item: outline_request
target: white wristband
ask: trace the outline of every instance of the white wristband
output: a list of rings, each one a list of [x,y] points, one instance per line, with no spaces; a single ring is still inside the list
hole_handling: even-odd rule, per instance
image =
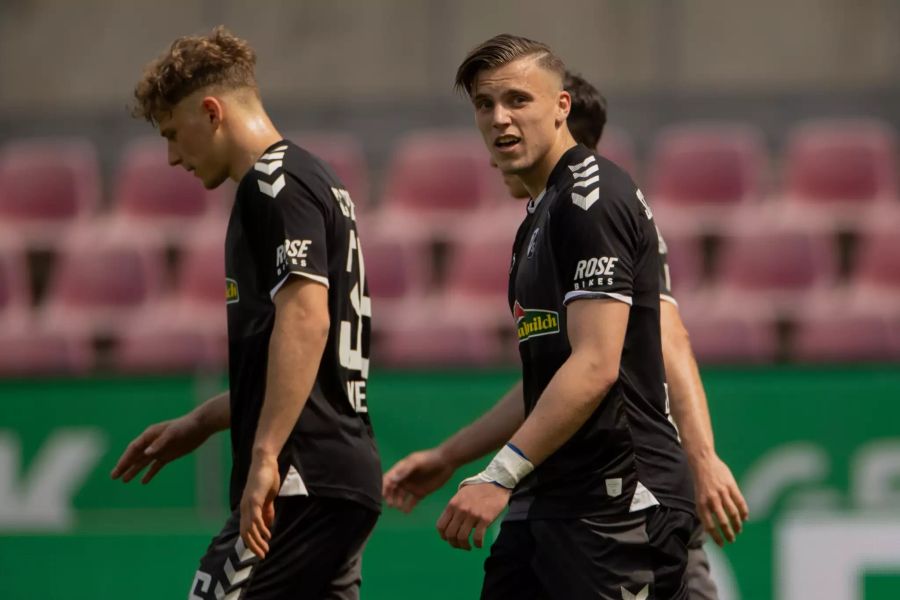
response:
[[[510,444],[506,444],[497,454],[483,471],[476,475],[465,479],[459,484],[460,488],[467,485],[486,483],[494,483],[510,490],[514,489],[520,481],[534,470],[534,466],[520,451]]]

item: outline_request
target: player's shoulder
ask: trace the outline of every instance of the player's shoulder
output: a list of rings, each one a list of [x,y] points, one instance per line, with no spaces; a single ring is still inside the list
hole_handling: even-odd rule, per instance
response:
[[[566,153],[561,161],[563,168],[557,169],[556,176],[557,198],[554,204],[555,212],[593,214],[623,211],[628,214],[637,214],[645,208],[642,194],[628,173],[611,161],[583,147],[578,146]]]
[[[330,169],[325,163],[306,150],[287,140],[283,140],[269,148],[260,156],[245,176],[241,184],[244,193],[266,200],[270,199],[278,202],[288,199],[307,199],[320,202],[327,205],[332,193],[331,189],[340,186]]]

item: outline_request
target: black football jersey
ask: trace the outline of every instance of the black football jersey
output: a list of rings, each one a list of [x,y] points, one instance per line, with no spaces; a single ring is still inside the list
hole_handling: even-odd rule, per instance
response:
[[[629,305],[630,310],[618,379],[580,430],[521,483],[512,495],[508,519],[573,517],[622,514],[661,504],[693,512],[693,490],[687,462],[668,416],[659,322],[660,278],[659,239],[648,204],[628,175],[612,163],[579,145],[567,151],[551,173],[544,193],[529,202],[528,214],[517,233],[510,272],[509,301],[516,326],[522,363],[526,415],[530,413],[553,376],[572,352],[567,333],[566,311],[570,302],[609,298]]]
[[[289,277],[304,277],[328,287],[330,331],[312,392],[280,455],[281,494],[338,497],[357,501],[378,510],[381,502],[381,468],[368,413],[365,387],[368,376],[371,308],[354,206],[349,194],[328,166],[305,150],[286,140],[269,147],[239,183],[226,235],[226,285],[233,464],[230,494],[232,509],[239,503],[249,468],[254,437],[266,390],[267,359],[275,315],[274,296]]]

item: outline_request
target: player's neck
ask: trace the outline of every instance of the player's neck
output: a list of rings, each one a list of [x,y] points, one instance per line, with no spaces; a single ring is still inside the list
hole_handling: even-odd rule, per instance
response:
[[[563,129],[554,144],[541,160],[536,163],[528,173],[518,174],[531,198],[537,198],[546,188],[550,175],[565,152],[577,144],[567,129]]]
[[[243,177],[253,166],[265,150],[283,138],[264,111],[259,111],[244,116],[240,120],[234,134],[234,146],[235,150],[229,162],[229,177],[236,182],[240,181]]]

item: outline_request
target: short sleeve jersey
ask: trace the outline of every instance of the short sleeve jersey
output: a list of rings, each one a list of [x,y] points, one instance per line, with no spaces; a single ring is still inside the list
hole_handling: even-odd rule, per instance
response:
[[[693,490],[687,463],[668,414],[660,334],[660,265],[658,237],[649,206],[626,172],[579,145],[567,151],[553,170],[543,194],[529,203],[529,213],[517,232],[510,273],[509,300],[516,326],[523,369],[525,411],[529,415],[553,376],[572,352],[567,333],[567,308],[571,303],[606,299],[628,304],[629,316],[617,381],[578,432],[519,484],[511,499],[508,519],[557,518],[624,514],[661,504],[693,512]]]
[[[327,165],[295,144],[283,140],[268,148],[239,183],[226,235],[226,297],[228,317],[229,363],[233,465],[230,494],[232,509],[239,503],[250,465],[251,451],[265,395],[269,345],[275,321],[274,297],[290,277],[302,277],[327,287],[330,329],[312,392],[280,455],[281,494],[335,497],[353,500],[379,511],[381,499],[381,468],[366,404],[371,311],[362,252],[357,232],[354,205],[348,192]],[[318,355],[307,360],[319,361]]]

